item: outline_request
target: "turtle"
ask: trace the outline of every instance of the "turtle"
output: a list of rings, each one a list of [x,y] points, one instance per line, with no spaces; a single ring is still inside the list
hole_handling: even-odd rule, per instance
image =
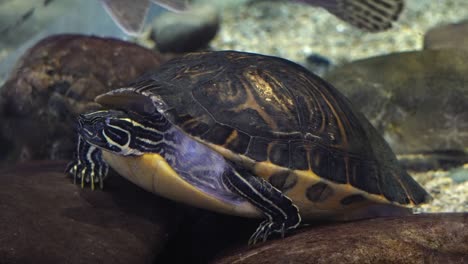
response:
[[[298,64],[279,57],[236,51],[207,51],[186,54],[169,61],[125,87],[119,88],[98,96],[94,99],[103,109],[82,114],[78,118],[78,140],[76,156],[66,171],[83,185],[102,186],[110,167],[123,176],[144,189],[175,201],[226,214],[263,219],[249,240],[249,244],[267,240],[273,233],[282,236],[308,219],[344,219],[349,215],[379,205],[398,208],[410,208],[429,200],[430,196],[399,164],[387,143],[362,115],[353,109],[349,101],[330,84]]]

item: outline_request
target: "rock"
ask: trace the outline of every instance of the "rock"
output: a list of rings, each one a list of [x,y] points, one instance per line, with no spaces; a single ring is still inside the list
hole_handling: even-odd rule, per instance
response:
[[[155,42],[158,50],[163,53],[168,52],[180,53],[196,51],[206,47],[215,36],[219,29],[220,19],[218,11],[213,5],[197,5],[187,11],[178,14],[176,13],[166,12],[155,19],[153,23],[152,37]]]
[[[449,171],[449,177],[451,177],[454,182],[460,184],[458,183],[462,183],[468,181],[468,164],[465,166],[460,166],[462,167],[455,168]]]
[[[305,66],[311,71],[316,74],[320,76],[323,76],[329,70],[332,65],[332,62],[327,58],[319,54],[315,53],[310,53],[306,58],[306,62]]]
[[[444,263],[465,263],[468,258],[468,213],[461,214],[425,214],[396,218],[382,218],[339,224],[328,225],[305,228],[283,239],[278,239],[259,244],[253,247],[245,247],[218,258],[214,263],[262,264],[271,263],[315,263]]]
[[[65,163],[61,161],[33,162],[0,170],[0,263],[39,263],[77,263],[153,263],[156,257],[162,250],[166,242],[174,232],[181,217],[181,213],[175,204],[146,192],[120,177],[116,176],[109,177],[105,183],[105,189],[93,191],[89,189],[82,189],[63,174]]]
[[[77,114],[95,108],[96,104],[92,103],[96,95],[127,84],[150,69],[158,67],[166,58],[152,51],[131,43],[118,40],[79,35],[56,35],[42,40],[24,54],[22,58],[17,64],[16,69],[6,82],[0,91],[0,117],[2,121],[0,129],[0,141],[10,142],[11,146],[3,158],[10,160],[51,159],[69,159],[75,147],[74,123]]]
[[[432,50],[398,53],[361,60],[340,66],[329,73],[324,77],[343,93],[371,122],[383,135],[394,151],[398,154],[436,153],[441,158],[446,155],[449,162],[453,156],[462,164],[467,161],[468,139],[468,52],[461,50],[447,50]]]
[[[450,48],[459,49],[463,49],[468,50],[468,19],[460,22],[451,24],[447,24],[441,25],[431,29],[425,34],[424,39],[424,49],[452,49]]]

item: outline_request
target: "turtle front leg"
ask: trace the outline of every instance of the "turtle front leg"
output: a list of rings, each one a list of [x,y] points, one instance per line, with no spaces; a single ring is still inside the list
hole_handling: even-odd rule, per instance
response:
[[[248,171],[236,166],[232,164],[236,170],[229,170],[224,174],[223,181],[229,189],[247,199],[264,213],[267,219],[261,223],[249,240],[249,245],[257,243],[259,241],[266,241],[269,235],[273,233],[279,233],[284,237],[285,231],[296,228],[300,224],[301,220],[298,208],[292,201],[279,190],[263,179],[252,174]]]
[[[95,189],[95,185],[97,182],[102,190],[103,186],[103,180],[108,172],[108,165],[103,159],[102,154],[102,150],[92,145],[87,142],[80,136],[78,138],[77,150],[75,155],[75,160],[68,164],[65,172],[71,174],[74,178],[75,184],[77,180],[81,180],[81,187],[84,188],[85,184],[90,183],[93,190]]]

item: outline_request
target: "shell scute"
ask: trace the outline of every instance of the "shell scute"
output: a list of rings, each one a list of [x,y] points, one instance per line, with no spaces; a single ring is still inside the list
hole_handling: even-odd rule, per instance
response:
[[[185,55],[163,65],[152,75],[146,78],[144,86],[136,89],[139,93],[156,96],[165,105],[158,110],[175,125],[190,136],[220,153],[226,158],[252,170],[257,176],[262,177],[283,188],[289,178],[280,173],[284,170],[297,175],[297,180],[287,191],[297,203],[306,200],[307,193],[325,207],[341,207],[340,200],[354,194],[362,194],[369,200],[401,204],[419,204],[428,198],[427,194],[397,163],[396,157],[383,139],[362,115],[354,110],[346,98],[328,83],[296,64],[283,59],[255,54],[230,51],[218,52],[204,52]],[[322,181],[327,186],[312,187]]]

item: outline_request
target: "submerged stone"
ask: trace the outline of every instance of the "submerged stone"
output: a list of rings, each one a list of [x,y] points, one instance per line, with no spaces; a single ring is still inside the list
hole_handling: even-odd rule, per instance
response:
[[[468,165],[464,166],[463,166],[456,168],[455,168],[449,171],[449,177],[456,183],[462,183],[468,181]]]
[[[333,224],[321,226],[316,226],[305,228],[283,239],[278,239],[259,244],[253,247],[245,247],[229,253],[225,253],[214,262],[218,264],[231,263],[246,264],[287,263],[291,264],[324,263],[409,263],[465,263],[468,256],[468,213],[461,214],[425,214],[393,218],[381,218],[338,224]]]
[[[460,22],[456,23],[440,25],[431,29],[425,34],[424,39],[424,49],[463,49],[468,50],[468,19]]]
[[[147,71],[158,67],[166,58],[157,53],[134,44],[119,40],[80,35],[56,35],[44,39],[27,51],[17,64],[15,69],[0,91],[0,118],[2,122],[0,126],[0,141],[10,142],[10,146],[0,158],[11,160],[48,159],[69,159],[75,147],[75,136],[74,126],[76,115],[98,107],[93,101],[95,96],[127,84]]]
[[[349,63],[332,70],[325,78],[347,96],[357,109],[361,111],[381,133],[397,154],[419,154],[436,153],[441,158],[446,155],[450,161],[455,155],[460,163],[466,162],[468,146],[468,52],[462,50],[446,49],[444,50],[432,50],[398,53],[361,60]]]
[[[207,47],[209,43],[216,35],[219,29],[220,21],[219,11],[212,5],[198,5],[180,14],[168,12],[161,15],[153,21],[152,37],[156,43],[158,50],[162,52],[170,52],[179,53],[196,51]]]
[[[167,241],[175,231],[182,215],[174,203],[151,194],[142,190],[121,177],[109,177],[106,181],[104,190],[81,189],[79,185],[72,184],[72,179],[65,177],[63,171],[66,163],[59,161],[48,161],[46,162],[33,162],[13,167],[0,169],[0,207],[2,211],[0,215],[0,263],[73,263],[152,263],[164,248]]]

